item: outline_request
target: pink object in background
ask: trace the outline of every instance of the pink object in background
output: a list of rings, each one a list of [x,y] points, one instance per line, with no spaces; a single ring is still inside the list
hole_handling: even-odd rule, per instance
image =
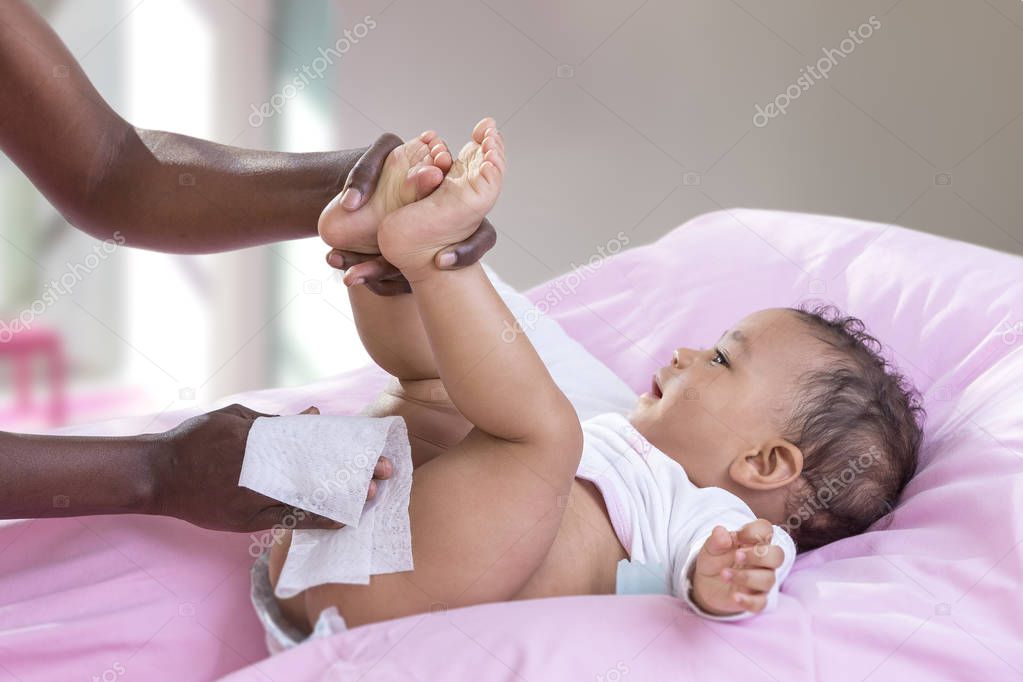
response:
[[[425,614],[360,627],[267,659],[261,631],[248,601],[249,537],[204,531],[173,520],[130,516],[24,521],[0,527],[0,682],[73,679],[200,680],[231,674],[229,680],[623,680],[716,680],[1011,679],[1023,674],[1023,396],[1023,336],[1008,332],[1023,329],[1023,259],[896,227],[841,218],[736,209],[703,215],[657,241],[529,292],[578,341],[639,391],[677,345],[710,345],[728,325],[753,310],[823,297],[863,319],[925,395],[928,418],[920,468],[893,514],[871,531],[801,555],[784,587],[776,612],[737,624],[702,621],[669,596],[585,596],[496,604]],[[295,413],[314,403],[326,413],[356,413],[386,379],[372,367],[300,388],[257,392],[229,399],[268,412]],[[75,430],[92,433],[131,433],[151,421],[137,417]],[[160,415],[149,429],[168,428],[196,411]]]
[[[65,422],[66,412],[66,385],[67,365],[61,336],[54,330],[42,327],[32,327],[11,333],[9,338],[0,340],[0,356],[12,359],[16,405],[18,412],[23,415],[33,410],[33,362],[41,358],[45,364],[50,392],[45,407],[51,426],[59,426]]]

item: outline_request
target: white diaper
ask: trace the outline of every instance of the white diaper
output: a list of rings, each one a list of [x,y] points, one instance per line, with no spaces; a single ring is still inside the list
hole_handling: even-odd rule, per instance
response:
[[[313,632],[307,636],[286,620],[274,595],[269,576],[268,552],[264,552],[253,565],[250,572],[251,580],[251,598],[254,609],[265,630],[266,645],[271,654],[276,654],[306,641],[328,637],[347,630],[346,623],[335,606],[329,607],[321,612],[316,622]]]

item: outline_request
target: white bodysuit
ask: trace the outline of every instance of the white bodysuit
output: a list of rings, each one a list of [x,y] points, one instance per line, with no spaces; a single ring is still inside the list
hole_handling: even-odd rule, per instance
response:
[[[696,486],[688,478],[682,466],[652,445],[620,414],[608,412],[583,421],[584,447],[576,477],[593,482],[602,494],[613,528],[630,558],[619,563],[616,593],[665,593],[683,599],[694,611],[705,617],[721,620],[741,619],[754,614],[745,612],[729,616],[711,616],[691,601],[689,576],[693,561],[716,525],[721,525],[732,532],[757,518],[741,499],[721,488]],[[776,604],[780,585],[789,572],[796,554],[794,542],[784,529],[774,525],[772,543],[782,548],[785,556],[782,566],[777,570],[775,583],[768,596],[766,612]]]

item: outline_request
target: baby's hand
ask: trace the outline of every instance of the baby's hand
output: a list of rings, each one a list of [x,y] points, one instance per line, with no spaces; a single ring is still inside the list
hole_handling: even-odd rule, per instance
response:
[[[783,564],[784,552],[780,547],[770,544],[773,533],[772,523],[762,518],[744,525],[738,532],[730,532],[722,526],[716,526],[695,559],[692,580],[692,599],[701,608],[714,615],[729,615],[745,611],[760,612],[766,607],[768,593],[775,583],[775,570]]]

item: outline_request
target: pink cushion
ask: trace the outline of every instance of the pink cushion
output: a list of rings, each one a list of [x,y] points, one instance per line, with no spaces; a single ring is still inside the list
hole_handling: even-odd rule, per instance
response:
[[[929,415],[920,470],[884,527],[803,555],[783,587],[778,611],[736,625],[700,621],[669,596],[591,596],[496,604],[417,616],[361,627],[263,661],[262,634],[247,602],[249,538],[202,531],[169,519],[110,517],[22,522],[0,528],[0,680],[89,679],[121,665],[125,679],[206,679],[235,671],[232,680],[581,679],[911,679],[949,677],[1006,679],[1023,674],[1023,515],[1023,351],[1023,259],[895,227],[832,217],[737,209],[700,216],[649,246],[629,250],[607,262],[530,292],[578,340],[639,392],[676,345],[710,345],[725,327],[752,310],[825,298],[863,319],[924,394]],[[256,409],[297,411],[314,402],[326,411],[355,412],[381,384],[380,372],[368,369],[306,387],[253,393],[242,398]],[[144,427],[148,419],[96,426],[92,432],[127,432]],[[184,414],[161,416],[149,430],[173,425]]]

